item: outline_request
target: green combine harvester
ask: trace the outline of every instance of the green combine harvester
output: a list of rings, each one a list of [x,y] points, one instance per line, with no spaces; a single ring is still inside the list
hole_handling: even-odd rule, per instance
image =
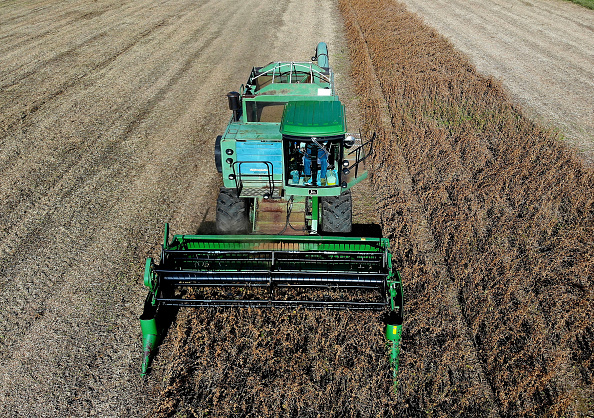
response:
[[[144,282],[149,291],[141,319],[144,353],[141,375],[146,375],[154,351],[163,332],[159,313],[168,307],[226,307],[338,309],[383,311],[386,324],[386,336],[391,345],[391,357],[396,377],[403,308],[401,276],[392,263],[388,239],[375,237],[352,237],[352,204],[350,188],[367,177],[364,165],[373,148],[373,138],[363,142],[360,135],[347,134],[345,111],[335,91],[325,43],[319,43],[311,62],[276,62],[253,68],[245,86],[227,95],[232,116],[224,134],[215,140],[215,163],[224,180],[217,202],[216,225],[219,235],[170,235],[167,224],[159,265],[149,258],[146,262]]]

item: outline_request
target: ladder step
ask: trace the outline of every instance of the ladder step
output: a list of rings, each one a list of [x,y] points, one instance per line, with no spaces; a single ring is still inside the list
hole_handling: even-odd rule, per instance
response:
[[[270,192],[270,187],[250,187],[244,186],[241,190],[240,197],[244,198],[247,197],[261,197]],[[272,198],[275,199],[280,199],[280,188],[274,186]]]

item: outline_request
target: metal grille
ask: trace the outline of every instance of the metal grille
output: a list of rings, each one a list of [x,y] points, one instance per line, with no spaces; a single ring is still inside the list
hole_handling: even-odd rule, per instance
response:
[[[349,309],[381,309],[386,306],[387,298],[386,280],[388,268],[384,251],[322,250],[282,249],[282,244],[261,243],[273,247],[259,250],[171,249],[164,249],[161,265],[155,267],[154,272],[159,278],[161,291],[157,299],[160,304],[179,306],[268,307],[304,306],[310,308]],[[267,292],[267,298],[246,296],[246,292],[239,289],[261,289]],[[220,289],[222,293],[207,298],[201,295],[200,288]],[[334,245],[341,248],[358,247],[357,245]],[[197,289],[186,292],[181,289]],[[319,300],[321,291],[324,297]]]

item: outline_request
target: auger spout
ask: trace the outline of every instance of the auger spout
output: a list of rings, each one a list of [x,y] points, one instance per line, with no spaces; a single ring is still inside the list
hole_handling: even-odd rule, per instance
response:
[[[316,49],[316,53],[317,61],[319,66],[324,68],[328,68],[329,66],[328,50],[327,46],[325,42],[319,42]]]

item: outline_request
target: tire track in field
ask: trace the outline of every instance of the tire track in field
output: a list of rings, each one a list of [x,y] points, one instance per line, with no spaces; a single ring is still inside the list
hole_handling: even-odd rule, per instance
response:
[[[38,14],[44,10],[52,7],[53,5],[50,0],[49,4],[43,7],[39,6],[35,8],[31,7],[25,12],[20,13],[15,11],[14,13],[15,15],[11,17],[5,17],[9,14],[2,9],[7,9],[14,5],[4,4],[6,5],[0,5],[0,9],[5,13],[0,13],[1,19],[0,23],[5,24],[17,20],[25,18],[29,18],[30,15],[34,14]],[[31,2],[26,6],[31,6],[32,4]],[[18,8],[21,9],[22,5]]]
[[[97,26],[104,27],[107,23],[113,30],[122,24],[110,20],[120,15],[127,18],[144,13],[147,7],[146,3],[136,3],[132,4],[108,0],[94,1],[89,11],[89,5],[73,2],[67,6],[64,2],[58,4],[54,1],[46,7],[51,10],[40,16],[39,10],[35,9],[24,15],[6,19],[4,15],[0,14],[0,34],[5,33],[0,38],[6,40],[0,48],[0,54],[9,53],[27,54],[27,52],[19,49],[26,46],[27,50],[36,47],[41,43],[36,41],[52,40],[50,35],[57,35],[60,31],[61,35],[75,36],[81,33],[80,26],[87,28],[92,20],[98,18],[102,20]],[[172,0],[165,0],[160,5],[170,3]],[[6,42],[14,37],[16,43]],[[13,20],[19,21],[11,24]]]
[[[3,99],[0,92],[0,104],[8,104],[14,106],[14,101],[20,99],[17,89],[15,98],[7,95],[19,86],[23,88],[32,85],[40,85],[41,96],[27,103],[21,110],[8,108],[3,110],[4,117],[0,119],[0,144],[3,144],[2,138],[16,128],[25,128],[30,125],[29,118],[49,103],[70,89],[83,84],[90,75],[100,71],[145,40],[153,36],[161,28],[166,27],[179,20],[185,15],[192,13],[192,8],[181,6],[167,12],[168,16],[159,18],[149,26],[131,37],[127,37],[127,42],[120,47],[112,51],[113,45],[118,45],[122,38],[121,31],[126,36],[125,29],[117,19],[113,22],[114,16],[118,16],[118,12],[111,12],[102,19],[96,23],[98,31],[82,41],[78,42],[48,59],[42,59],[30,69],[23,71],[13,80],[3,82],[2,88],[7,96]],[[144,26],[142,15],[146,8],[142,3],[131,8],[125,18],[133,20],[140,20],[140,26]],[[106,56],[96,61],[76,63],[76,59],[87,51],[91,52],[84,55],[98,54],[100,58],[107,52]],[[62,82],[58,82],[63,72],[66,66],[67,78]],[[20,55],[30,54],[30,49],[37,46],[28,44],[28,48]],[[69,32],[80,33],[80,28],[69,28]],[[3,73],[2,78],[19,69],[18,67],[12,71]],[[44,74],[52,74],[49,82],[44,78]],[[75,67],[67,66],[71,60],[75,61]],[[52,80],[57,81],[56,85],[52,87]],[[46,42],[52,42],[51,38]],[[37,47],[42,48],[42,44]]]
[[[49,216],[47,212],[58,207],[58,202],[67,198],[80,187],[78,181],[72,181],[72,177],[83,178],[83,176],[76,176],[76,172],[84,172],[84,178],[88,178],[95,175],[104,168],[84,159],[73,159],[74,165],[65,167],[56,183],[46,192],[49,199],[40,204],[35,203],[24,211],[16,207],[9,208],[5,213],[12,212],[26,213],[34,211],[36,216],[12,220],[12,225],[19,225],[16,229],[11,230],[10,234],[2,239],[0,246],[0,265],[10,265],[9,261],[4,259],[3,255],[11,252],[18,242],[28,241],[37,236],[44,226],[43,220]],[[167,82],[154,93],[151,98],[138,108],[137,112],[129,117],[130,121],[123,130],[122,134],[106,144],[102,143],[103,148],[99,153],[95,152],[92,157],[95,161],[107,162],[113,159],[115,155],[123,154],[128,147],[127,140],[137,128],[179,81],[192,67],[202,55],[205,49],[210,47],[213,40],[218,38],[224,29],[219,26],[216,31],[209,34],[207,38],[202,37],[203,44],[187,57],[181,67],[172,76],[168,77]],[[15,201],[25,201],[24,196],[16,196]],[[29,227],[30,224],[37,225],[37,227]],[[203,33],[202,28],[197,33]],[[3,205],[8,204],[4,200]]]
[[[204,32],[209,30],[210,26],[198,28],[191,38],[195,41],[199,39],[202,44],[198,49],[192,44],[193,53],[185,59],[184,64],[173,74],[168,76],[166,83],[158,82],[154,85],[164,84],[137,110],[136,114],[130,114],[127,118],[131,120],[123,132],[114,138],[103,152],[104,155],[109,155],[113,152],[113,148],[117,143],[124,142],[134,129],[142,120],[163,98],[166,94],[179,80],[183,76],[199,57],[205,47],[220,35],[222,28],[217,28],[206,36],[202,36]],[[6,193],[8,197],[2,204],[5,214],[21,213],[30,212],[34,209],[41,217],[45,211],[39,206],[47,208],[53,207],[58,200],[64,197],[61,192],[51,201],[45,201],[43,206],[27,199],[28,189],[24,189],[19,192],[15,190]],[[63,183],[60,179],[68,173],[77,173],[81,167],[86,167],[86,162],[80,161],[78,157],[69,153],[60,162],[60,168],[56,171],[51,186],[45,190],[45,194],[52,196],[55,190],[61,188]],[[21,239],[21,234],[18,230],[12,233],[13,237],[6,240],[7,245]],[[87,148],[100,140],[100,135],[85,139]],[[15,219],[12,215],[10,224],[25,227],[22,219]],[[26,210],[20,209],[18,202],[27,202]],[[23,163],[31,166],[29,159]],[[19,172],[23,172],[23,167],[18,167]],[[7,222],[1,222],[6,225],[2,228],[8,228]],[[119,55],[123,55],[126,51],[121,51]],[[64,164],[64,159],[71,163]],[[14,159],[6,158],[12,162]],[[12,171],[18,170],[16,166]],[[48,179],[43,179],[46,184]],[[110,63],[104,63],[104,67]],[[131,46],[126,50],[131,50]],[[10,174],[5,171],[5,175]]]
[[[95,148],[92,159],[101,161],[115,153],[115,148],[125,149],[125,142],[134,129],[142,120],[163,98],[167,93],[189,69],[199,57],[203,50],[211,44],[212,40],[217,38],[220,34],[221,28],[217,27],[216,31],[205,37],[200,35],[207,29],[199,28],[191,38],[195,40],[201,39],[202,44],[197,50],[192,44],[192,48],[195,52],[185,59],[185,63],[174,74],[170,75],[165,83],[155,83],[156,85],[163,84],[144,104],[139,107],[139,111],[127,117],[132,120],[121,134],[106,143],[101,143],[103,150],[97,150],[93,144],[99,141],[100,137],[98,136],[86,141],[87,146]],[[76,172],[82,172],[92,166],[91,172],[87,171],[84,175],[91,175],[99,168],[92,164],[75,156],[69,159],[72,165],[61,164],[57,175],[49,189],[44,190],[44,195],[55,196],[50,201],[44,200],[43,206],[32,202],[33,206],[27,206],[24,210],[16,206],[9,206],[12,201],[16,205],[20,202],[26,202],[31,195],[24,194],[27,190],[20,193],[9,192],[5,194],[10,197],[3,202],[5,214],[17,212],[24,213],[30,212],[34,209],[38,214],[38,218],[43,218],[47,208],[55,207],[57,202],[67,196],[68,192],[57,192],[63,188],[63,184],[69,184],[72,176],[76,176]],[[10,243],[18,242],[23,238],[19,231],[23,229],[27,230],[26,226],[27,222],[23,223],[23,219],[12,219],[11,224],[20,226],[18,230],[13,233],[13,239],[5,239],[5,244],[11,247]],[[29,218],[28,221],[37,222],[37,220]],[[26,165],[30,161],[25,161]],[[66,180],[61,179],[66,176]]]
[[[162,19],[149,28],[141,32],[126,45],[114,54],[97,63],[86,72],[63,83],[56,87],[54,91],[37,100],[30,104],[28,109],[24,111],[19,115],[13,115],[12,121],[4,122],[2,127],[4,135],[18,126],[21,128],[29,124],[23,121],[40,110],[49,102],[57,98],[63,94],[68,90],[82,83],[89,75],[101,70],[109,65],[119,57],[135,47],[138,43],[152,34],[167,23],[167,19]],[[79,45],[68,50],[51,59],[47,62],[28,72],[19,78],[17,82],[23,81],[35,74],[42,68],[46,68],[47,64],[58,63],[70,55],[82,46],[89,45],[105,37],[108,32],[105,31],[92,37]],[[13,83],[8,86],[2,86],[6,88],[17,83]],[[12,156],[7,157],[10,160]]]
[[[70,12],[66,12],[59,16],[53,16],[45,19],[56,22],[54,26],[46,30],[36,33],[31,36],[24,36],[20,33],[18,33],[19,27],[12,26],[5,35],[0,36],[0,41],[2,41],[2,46],[0,46],[0,55],[8,52],[12,52],[17,49],[31,46],[36,41],[44,39],[50,35],[69,28],[75,23],[81,20],[89,21],[93,19],[98,18],[110,10],[111,4],[101,10],[90,12],[80,12],[75,10]],[[27,22],[20,25],[26,28],[31,25],[31,22]],[[7,74],[18,71],[18,67],[6,73]],[[8,21],[2,21],[0,24],[6,25]],[[66,20],[62,16],[70,17]],[[14,38],[16,42],[9,42]]]
[[[127,141],[134,133],[137,128],[159,103],[163,101],[176,84],[187,74],[201,57],[206,49],[211,47],[212,41],[220,37],[224,27],[215,25],[215,30],[203,35],[208,28],[200,27],[190,38],[199,39],[202,44],[197,48],[192,48],[193,53],[186,57],[181,66],[162,83],[157,84],[162,84],[142,106],[138,107],[138,111],[128,117],[131,121],[125,125],[121,134],[114,137],[108,142],[101,142],[101,149],[96,149],[92,154],[81,159],[77,158],[72,159],[73,165],[62,166],[57,180],[45,194],[45,198],[39,202],[35,202],[24,211],[18,207],[11,208],[10,212],[24,213],[23,217],[19,219],[12,219],[11,224],[16,225],[2,241],[0,245],[0,265],[5,266],[17,265],[11,260],[23,258],[35,252],[35,248],[21,247],[20,243],[34,242],[42,236],[45,227],[60,206],[59,202],[71,200],[72,196],[80,192],[81,184],[98,184],[97,178],[110,177],[115,175],[109,173],[115,169],[114,164],[125,164],[127,154],[133,160],[129,150],[130,145]],[[15,198],[17,202],[27,201],[22,195]],[[4,272],[1,276],[9,277],[13,274],[9,270]],[[101,137],[97,137],[95,142],[99,142]],[[94,161],[101,162],[95,165]],[[109,167],[107,172],[105,166]]]
[[[138,109],[137,113],[130,123],[125,128],[123,134],[123,138],[129,137],[134,130],[141,124],[149,113],[153,112],[156,107],[164,98],[174,85],[176,85],[180,80],[196,63],[202,56],[205,50],[211,47],[214,40],[218,39],[226,28],[220,26],[215,26],[216,30],[210,31],[206,36],[199,37],[206,31],[203,27],[197,30],[192,34],[193,38],[200,38],[202,45],[192,48],[191,52],[183,62],[180,68],[172,75],[168,79],[167,83],[156,92],[154,96]]]

